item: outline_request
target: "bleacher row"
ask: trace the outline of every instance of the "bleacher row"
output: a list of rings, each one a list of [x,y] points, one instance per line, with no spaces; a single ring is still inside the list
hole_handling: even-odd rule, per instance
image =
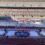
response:
[[[45,0],[0,0],[0,6],[3,7],[45,7]],[[2,5],[2,3],[3,3],[3,4]]]
[[[37,10],[33,9],[27,9],[29,10],[25,9],[0,9],[0,16],[24,16],[22,15],[27,16],[45,16],[45,10],[41,9],[35,9]]]
[[[0,0],[0,1],[9,2],[45,2],[45,0]]]
[[[43,42],[40,42],[32,38],[25,38],[23,39],[19,38],[21,39],[17,38],[8,38],[10,39],[5,39],[2,41],[0,41],[0,44],[4,44],[15,45],[45,45]]]
[[[27,29],[32,30],[39,30],[41,28],[41,30],[45,30],[45,27],[20,27],[10,26],[0,26],[0,29],[6,29],[4,28],[9,29],[23,29],[21,30],[25,29],[29,30]]]
[[[45,38],[36,38],[39,40],[45,42]]]

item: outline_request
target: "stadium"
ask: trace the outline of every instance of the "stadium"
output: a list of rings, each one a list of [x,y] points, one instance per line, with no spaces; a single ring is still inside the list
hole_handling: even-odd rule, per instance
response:
[[[45,0],[0,0],[0,45],[45,45]]]

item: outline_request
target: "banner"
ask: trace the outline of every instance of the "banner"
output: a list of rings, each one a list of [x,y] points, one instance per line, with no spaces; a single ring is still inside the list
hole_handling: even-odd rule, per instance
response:
[[[15,21],[30,21],[30,19],[15,19]]]

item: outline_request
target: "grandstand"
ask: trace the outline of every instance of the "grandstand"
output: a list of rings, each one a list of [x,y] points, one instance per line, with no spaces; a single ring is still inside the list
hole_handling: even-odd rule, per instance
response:
[[[0,45],[45,45],[45,0],[0,0]]]
[[[42,9],[35,9],[37,10],[33,9],[27,9],[29,10],[25,9],[0,9],[0,16],[5,16],[3,17],[8,16],[9,18],[9,16],[14,19],[18,18],[29,19],[33,19],[31,18],[36,19],[45,19],[45,8],[44,10]],[[27,16],[28,16],[28,17],[27,18]]]
[[[45,0],[0,0],[0,6],[3,7],[45,7]],[[2,5],[2,3],[3,3],[3,4]],[[35,6],[35,4],[36,4],[36,5]]]

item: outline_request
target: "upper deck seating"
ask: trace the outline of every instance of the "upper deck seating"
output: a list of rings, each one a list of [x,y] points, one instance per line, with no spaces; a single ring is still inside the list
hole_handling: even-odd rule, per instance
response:
[[[0,16],[15,16],[13,15],[18,16],[23,16],[21,15],[28,16],[32,16],[30,15],[37,16],[45,16],[45,10],[41,9],[35,9],[37,10],[33,9],[27,9],[29,10],[25,9],[19,9],[21,10],[17,9],[11,9],[13,10],[9,9],[0,9]]]
[[[45,0],[0,0],[0,6],[3,7],[45,7]],[[33,2],[33,3],[32,4],[32,2]],[[40,4],[40,2],[41,2],[41,3]],[[2,5],[2,3],[3,3],[3,4]],[[43,5],[43,3],[44,3],[44,4]],[[30,4],[30,5],[29,6],[29,4]]]

